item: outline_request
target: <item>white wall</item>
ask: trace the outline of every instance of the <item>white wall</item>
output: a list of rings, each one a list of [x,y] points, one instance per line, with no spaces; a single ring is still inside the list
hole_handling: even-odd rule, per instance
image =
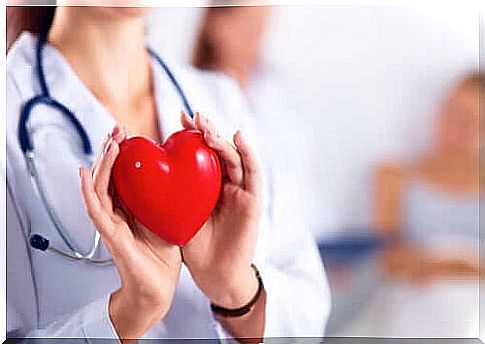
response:
[[[341,6],[275,6],[265,46],[264,59],[281,73],[288,82],[288,91],[294,99],[294,115],[299,117],[312,143],[313,169],[318,185],[308,195],[308,216],[312,225],[318,228],[322,223],[317,205],[321,203],[330,204],[340,227],[364,227],[368,225],[372,209],[371,186],[371,168],[375,162],[390,157],[406,159],[424,149],[428,143],[433,117],[450,82],[461,73],[478,66],[478,14],[474,11],[461,8]],[[162,8],[154,11],[149,18],[150,42],[167,57],[187,61],[203,9],[193,8]]]

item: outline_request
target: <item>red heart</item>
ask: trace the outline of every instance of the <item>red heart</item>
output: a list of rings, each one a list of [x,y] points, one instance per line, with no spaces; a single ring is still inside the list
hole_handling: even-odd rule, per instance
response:
[[[206,145],[203,136],[199,131],[191,130],[183,130],[172,134],[162,146],[148,138],[138,137],[129,138],[120,144],[120,151],[112,171],[112,179],[116,194],[127,209],[138,221],[158,236],[176,245],[184,245],[195,235],[210,215],[217,202],[221,185],[221,169],[217,154]]]

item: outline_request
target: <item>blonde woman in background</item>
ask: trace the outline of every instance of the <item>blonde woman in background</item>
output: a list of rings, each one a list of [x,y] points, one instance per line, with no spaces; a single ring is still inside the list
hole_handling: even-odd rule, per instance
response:
[[[379,308],[375,329],[378,335],[445,337],[478,337],[479,223],[479,139],[483,132],[479,126],[480,89],[485,83],[485,75],[476,72],[460,80],[451,91],[443,104],[435,125],[430,150],[410,163],[389,163],[379,166],[376,176],[376,191],[375,226],[392,246],[382,255],[382,266],[390,282],[385,288],[385,297],[376,301],[386,306]]]

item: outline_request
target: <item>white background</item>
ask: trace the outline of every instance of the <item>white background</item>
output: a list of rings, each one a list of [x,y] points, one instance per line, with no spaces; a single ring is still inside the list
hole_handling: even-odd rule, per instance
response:
[[[312,158],[310,164],[317,186],[306,192],[306,214],[314,230],[328,229],[328,218],[321,213],[330,214],[334,224],[330,230],[365,228],[369,226],[372,212],[372,168],[377,162],[390,158],[407,159],[426,148],[440,100],[456,78],[461,74],[478,67],[479,53],[479,16],[477,10],[460,4],[455,6],[424,1],[418,6],[275,6],[264,46],[264,61],[288,81],[286,85],[294,107],[289,113],[299,118],[305,134],[311,141],[310,151]],[[191,49],[203,10],[195,8],[161,8],[152,12],[148,22],[150,42],[167,58],[189,62]],[[327,207],[324,211],[318,205]]]

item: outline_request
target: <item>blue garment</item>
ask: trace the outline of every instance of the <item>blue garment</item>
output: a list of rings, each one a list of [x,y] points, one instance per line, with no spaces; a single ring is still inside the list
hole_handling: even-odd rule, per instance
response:
[[[408,181],[404,202],[404,224],[407,237],[414,243],[424,248],[447,247],[459,249],[475,249],[478,255],[479,223],[479,194],[455,194],[441,190],[434,186],[418,179],[413,178]]]

